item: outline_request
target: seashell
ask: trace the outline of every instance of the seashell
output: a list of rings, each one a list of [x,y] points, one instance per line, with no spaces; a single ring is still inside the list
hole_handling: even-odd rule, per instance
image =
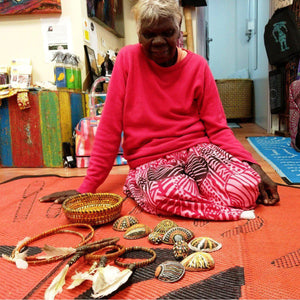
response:
[[[158,223],[153,230],[155,232],[157,232],[163,235],[164,234],[170,229],[174,227],[178,227],[178,225],[173,221],[169,219],[165,219]]]
[[[190,241],[188,245],[191,250],[196,251],[211,252],[216,251],[222,248],[222,244],[208,237],[197,237]]]
[[[118,218],[113,224],[113,229],[117,231],[125,231],[130,227],[135,224],[139,223],[138,219],[136,217],[128,215]]]
[[[209,253],[203,252],[194,252],[182,260],[181,263],[184,266],[186,271],[203,271],[213,269],[215,264],[213,259],[211,255]]]
[[[165,261],[158,266],[155,271],[155,276],[158,280],[166,282],[175,282],[179,280],[184,276],[185,270],[184,266],[180,263],[176,261]]]
[[[166,244],[174,244],[175,242],[183,240],[187,242],[191,240],[194,236],[193,232],[191,230],[181,227],[173,227],[166,232],[163,237],[162,242]]]
[[[180,260],[181,260],[188,256],[190,250],[188,244],[184,241],[183,240],[176,242],[173,246],[173,253],[175,257],[175,259]]]
[[[149,242],[153,244],[158,244],[162,243],[162,235],[157,232],[153,232],[149,234],[148,237]]]
[[[125,233],[124,236],[125,239],[137,239],[142,238],[150,234],[151,232],[151,228],[148,226],[144,224],[135,224],[128,228]]]

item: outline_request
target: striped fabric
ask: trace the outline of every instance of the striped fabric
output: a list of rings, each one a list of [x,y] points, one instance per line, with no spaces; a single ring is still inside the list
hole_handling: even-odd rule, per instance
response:
[[[90,158],[97,129],[99,125],[100,121],[100,116],[96,116],[96,119],[88,118],[82,118],[75,128],[76,136],[75,142],[76,162],[78,168],[87,168],[89,164]],[[121,142],[119,148],[119,152],[114,161],[114,165],[127,165],[127,160],[123,156],[122,140]],[[122,138],[123,140],[123,132],[122,134]]]
[[[98,117],[94,119],[88,118],[84,118],[80,120],[75,129],[76,135],[76,156],[90,156],[92,149],[92,148],[98,125],[99,125],[100,119],[99,117]]]
[[[257,198],[259,194],[258,185],[260,181],[259,175],[246,163],[235,158],[218,147],[211,144],[201,144],[184,151],[177,152],[130,170],[124,187],[124,191],[127,196],[132,198],[146,211],[152,214],[165,215],[177,215],[190,218],[212,220],[238,220],[243,211],[255,208]]]

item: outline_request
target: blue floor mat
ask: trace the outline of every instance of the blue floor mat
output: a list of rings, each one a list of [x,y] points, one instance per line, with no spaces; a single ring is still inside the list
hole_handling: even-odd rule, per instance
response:
[[[261,157],[263,157],[275,170],[283,180],[289,184],[300,184],[300,152],[298,152],[290,146],[290,138],[284,137],[273,136],[271,137],[248,137],[247,139],[251,145]]]
[[[240,124],[233,122],[228,122],[227,124],[229,128],[241,128]]]

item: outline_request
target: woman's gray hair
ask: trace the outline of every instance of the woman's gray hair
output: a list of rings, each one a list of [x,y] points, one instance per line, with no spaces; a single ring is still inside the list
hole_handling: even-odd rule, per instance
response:
[[[132,9],[136,21],[137,27],[137,32],[140,32],[141,23],[146,22],[150,25],[156,22],[160,18],[172,18],[180,31],[180,29],[182,18],[182,14],[177,0],[139,0]]]

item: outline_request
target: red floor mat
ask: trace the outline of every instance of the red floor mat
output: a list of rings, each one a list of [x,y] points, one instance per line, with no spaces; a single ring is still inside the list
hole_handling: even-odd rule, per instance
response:
[[[280,205],[273,207],[259,206],[256,210],[257,219],[248,221],[244,220],[232,222],[211,222],[172,217],[178,225],[191,229],[196,236],[208,236],[222,243],[223,247],[219,251],[211,253],[215,261],[215,267],[212,271],[198,272],[187,272],[181,280],[172,284],[159,281],[154,277],[154,271],[158,264],[166,260],[174,259],[171,245],[151,245],[146,238],[135,240],[127,240],[123,238],[123,232],[114,231],[111,224],[96,227],[94,241],[106,237],[120,237],[119,244],[127,246],[146,246],[154,249],[158,256],[153,264],[136,270],[128,282],[116,293],[109,297],[117,299],[189,299],[193,298],[267,299],[300,299],[300,232],[300,189],[279,186],[281,198]],[[60,206],[52,203],[40,203],[37,199],[44,195],[59,190],[76,188],[83,178],[36,177],[20,179],[0,185],[0,227],[0,253],[10,254],[15,245],[26,236],[34,236],[49,229],[68,223]],[[44,265],[31,266],[26,270],[19,270],[12,264],[0,258],[0,275],[3,279],[0,288],[0,299],[40,299],[56,274],[61,270],[65,262],[61,262]],[[74,290],[65,289],[71,282],[71,276],[77,271],[87,270],[88,265],[81,259],[71,267],[66,278],[66,284],[62,294],[57,295],[56,299],[91,299],[91,282],[86,282]],[[130,198],[123,203],[122,215],[129,214],[138,218],[140,222],[149,225],[152,229],[163,217],[150,215],[141,211]],[[30,245],[30,252],[37,253],[44,244],[67,246],[73,246],[79,242],[79,237],[68,234],[59,234]],[[122,194],[122,186],[125,180],[125,175],[111,175],[98,191]]]

